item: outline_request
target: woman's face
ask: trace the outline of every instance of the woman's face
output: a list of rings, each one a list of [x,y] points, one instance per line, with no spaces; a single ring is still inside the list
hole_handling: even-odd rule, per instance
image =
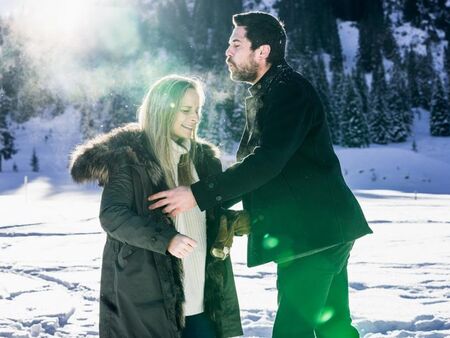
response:
[[[199,97],[195,89],[189,88],[186,92],[181,101],[179,109],[176,113],[174,122],[172,126],[171,135],[173,140],[185,139],[192,138],[194,130],[199,121]]]

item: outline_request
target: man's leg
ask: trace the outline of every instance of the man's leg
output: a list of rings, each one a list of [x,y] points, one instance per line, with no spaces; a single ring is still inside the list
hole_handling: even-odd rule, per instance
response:
[[[274,325],[273,338],[288,337],[314,338],[317,327],[324,326],[333,316],[339,322],[338,318],[342,318],[341,311],[348,314],[348,288],[346,280],[339,278],[335,280],[335,276],[347,275],[343,272],[353,243],[346,243],[315,254],[286,263],[278,265],[278,277],[279,307]],[[331,317],[331,311],[327,311],[327,303],[334,306],[339,305]],[[331,299],[329,295],[331,289],[333,290]],[[344,292],[343,298],[339,293]],[[348,337],[359,337],[353,335]],[[326,336],[327,338],[336,336]]]
[[[348,284],[347,269],[347,263],[340,273],[334,277],[333,281],[330,288],[328,298],[323,313],[324,322],[316,328],[316,334],[318,338],[359,338],[359,332],[352,326],[349,305]]]
[[[290,338],[294,337],[311,338],[315,337],[314,330],[320,321],[320,317],[321,311],[326,303],[329,289],[334,276],[334,270],[329,267],[329,263],[319,254],[316,254],[278,265],[278,277],[277,281],[278,293],[278,309],[274,324],[273,333],[273,338]]]

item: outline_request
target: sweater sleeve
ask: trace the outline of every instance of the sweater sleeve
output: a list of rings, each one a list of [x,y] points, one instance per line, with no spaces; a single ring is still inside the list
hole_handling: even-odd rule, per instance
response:
[[[117,240],[133,246],[164,254],[172,238],[178,233],[167,218],[160,210],[152,212],[147,216],[139,216],[132,208],[134,193],[133,189],[131,171],[129,167],[122,167],[116,172],[111,175],[109,181],[105,186],[103,191],[100,210],[100,222],[104,230],[113,238]]]

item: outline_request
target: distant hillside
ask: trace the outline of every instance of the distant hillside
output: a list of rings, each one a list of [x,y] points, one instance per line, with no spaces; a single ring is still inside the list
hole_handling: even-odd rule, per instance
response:
[[[287,60],[294,68],[304,74],[316,87],[324,104],[334,145],[346,148],[361,148],[389,144],[405,144],[415,137],[413,127],[414,111],[425,110],[431,112],[423,127],[432,137],[450,137],[450,49],[448,44],[450,33],[450,1],[380,0],[234,0],[214,2],[207,0],[138,0],[133,2],[108,0],[100,2],[81,2],[66,19],[75,20],[73,25],[61,25],[58,7],[53,8],[54,18],[46,15],[46,8],[30,7],[33,2],[24,2],[20,8],[9,2],[0,11],[0,169],[10,170],[12,162],[22,163],[31,156],[32,144],[24,145],[20,125],[32,121],[41,121],[42,135],[47,135],[53,118],[59,120],[64,113],[79,114],[78,122],[69,126],[68,134],[77,132],[80,139],[85,139],[135,119],[136,111],[149,84],[165,74],[178,73],[199,76],[205,83],[207,97],[199,134],[232,154],[244,128],[244,99],[248,86],[231,82],[224,63],[224,54],[232,27],[230,18],[234,13],[250,10],[264,10],[276,15],[284,22],[288,36]],[[72,35],[72,40],[59,36],[58,31]]]

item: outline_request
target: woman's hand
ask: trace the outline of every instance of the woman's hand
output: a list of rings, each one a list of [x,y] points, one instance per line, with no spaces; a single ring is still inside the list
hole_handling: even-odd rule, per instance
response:
[[[168,246],[167,251],[174,256],[181,259],[186,257],[191,253],[192,253],[194,249],[197,245],[197,242],[193,239],[187,236],[181,234],[177,234],[170,242]]]

